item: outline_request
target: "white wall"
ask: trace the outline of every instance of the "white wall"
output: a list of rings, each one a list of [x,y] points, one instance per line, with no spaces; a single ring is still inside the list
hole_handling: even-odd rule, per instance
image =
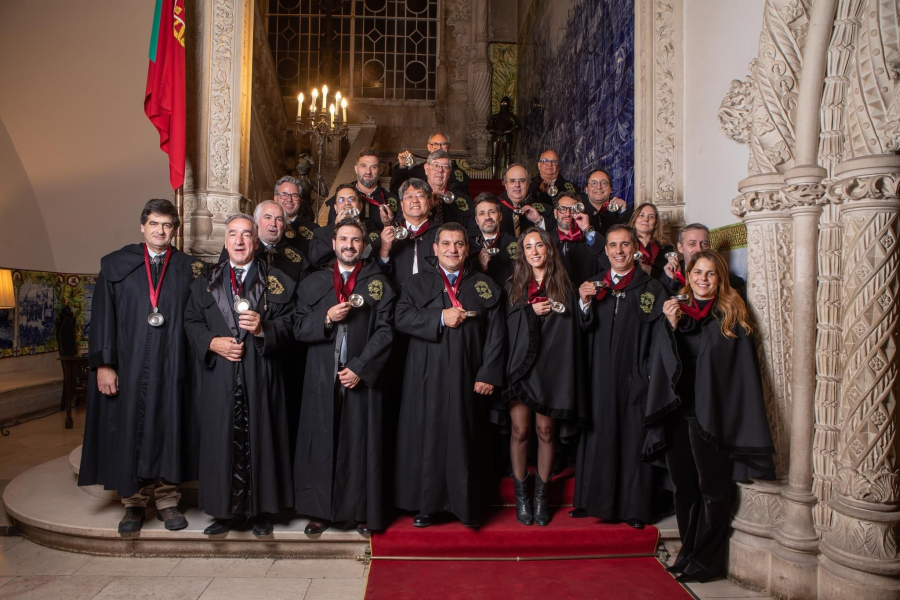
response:
[[[15,254],[16,268],[52,268],[64,272],[97,272],[101,256],[125,244],[140,241],[139,216],[143,204],[152,197],[171,198],[166,157],[159,149],[158,133],[142,112],[154,2],[143,0],[81,0],[77,2],[0,2],[0,115],[33,190],[47,233],[31,237],[21,249],[26,256]],[[26,259],[47,245],[48,237],[54,263]],[[12,167],[0,164],[0,174]],[[1,153],[0,160],[6,161],[9,153]],[[6,198],[1,205],[6,216]],[[27,191],[21,197],[27,203]]]
[[[730,201],[738,194],[737,183],[747,176],[748,150],[746,146],[725,137],[718,125],[717,114],[722,99],[729,89],[731,79],[745,79],[749,62],[757,55],[765,0],[684,0],[684,192],[687,222],[702,222],[713,228],[735,223],[739,220],[730,212]]]

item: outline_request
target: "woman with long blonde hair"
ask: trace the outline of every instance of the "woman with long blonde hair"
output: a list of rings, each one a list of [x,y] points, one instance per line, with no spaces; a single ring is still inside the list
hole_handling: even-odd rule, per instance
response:
[[[649,203],[642,203],[634,211],[628,225],[637,232],[638,242],[637,250],[642,254],[640,265],[646,273],[659,280],[664,273],[664,268],[668,260],[666,254],[675,250],[665,235],[657,206]]]
[[[694,255],[687,267],[687,283],[679,295],[668,300],[663,307],[681,366],[680,374],[674,386],[675,397],[665,394],[649,398],[645,422],[649,427],[643,458],[664,457],[674,488],[674,500],[682,547],[670,571],[680,572],[679,581],[706,581],[724,574],[730,515],[731,480],[746,481],[750,478],[774,478],[772,457],[774,450],[765,410],[757,351],[746,306],[738,293],[730,286],[727,263],[716,251],[704,250]]]

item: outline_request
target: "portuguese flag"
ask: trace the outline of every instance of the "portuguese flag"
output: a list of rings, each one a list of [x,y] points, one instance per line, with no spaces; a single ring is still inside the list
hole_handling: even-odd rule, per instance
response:
[[[186,30],[184,0],[156,0],[154,19],[149,52],[149,64],[144,106],[144,112],[159,132],[160,138],[160,147],[169,157],[170,182],[174,191],[184,184],[186,145],[185,81],[185,34]]]

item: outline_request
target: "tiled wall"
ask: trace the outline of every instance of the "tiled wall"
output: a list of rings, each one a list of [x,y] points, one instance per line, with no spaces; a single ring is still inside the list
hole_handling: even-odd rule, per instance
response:
[[[518,93],[517,112],[523,125],[517,141],[518,158],[530,167],[535,167],[539,154],[546,149],[554,149],[561,155],[562,176],[582,186],[589,168],[602,167],[610,171],[614,193],[629,202],[633,202],[634,144],[634,0],[534,0],[518,39]]]

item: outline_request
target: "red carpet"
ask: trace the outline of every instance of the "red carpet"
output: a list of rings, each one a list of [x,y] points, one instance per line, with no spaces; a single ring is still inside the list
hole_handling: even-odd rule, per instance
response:
[[[469,191],[471,199],[475,199],[481,192],[489,192],[495,195],[501,194],[505,189],[500,179],[469,179]]]
[[[554,506],[571,506],[573,501],[574,495],[575,473],[574,468],[570,467],[552,479],[550,493],[550,503]],[[499,488],[499,497],[497,504],[508,506],[515,506],[514,487],[513,481],[511,477],[505,477],[500,481]],[[531,472],[535,472],[532,467]]]

